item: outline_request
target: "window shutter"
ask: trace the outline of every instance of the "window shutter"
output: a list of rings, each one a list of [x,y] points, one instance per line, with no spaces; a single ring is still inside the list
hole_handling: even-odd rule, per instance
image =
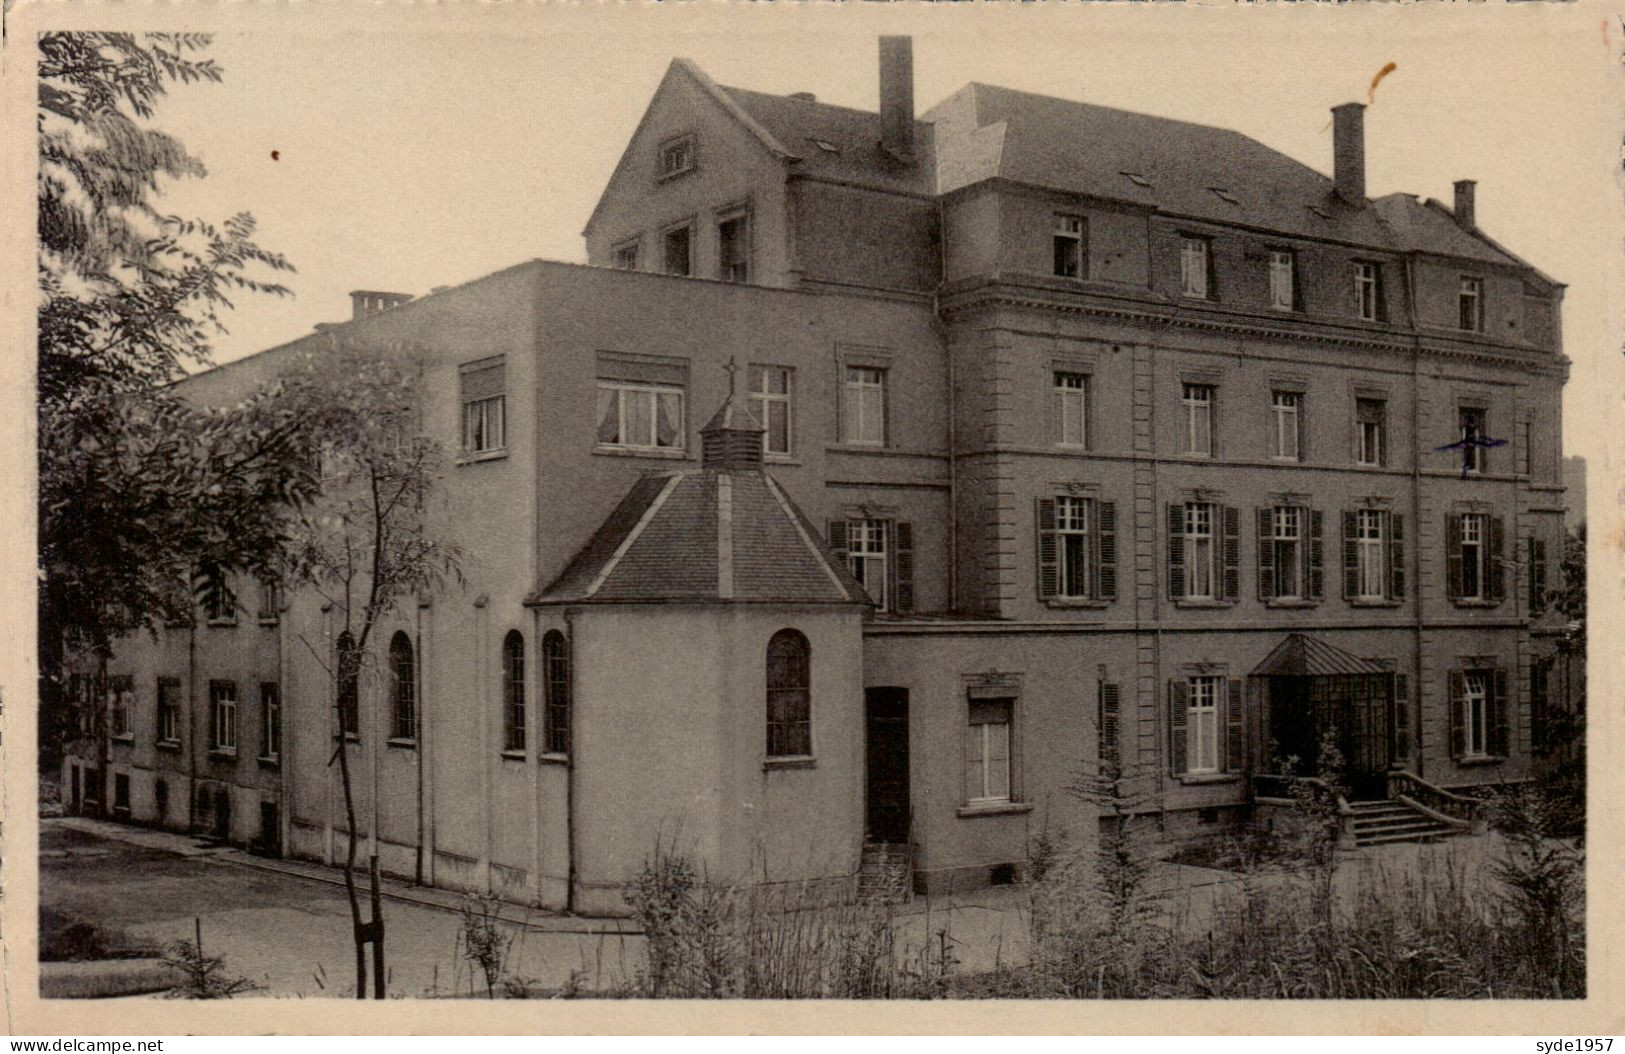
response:
[[[1274,597],[1274,557],[1272,516],[1274,510],[1269,507],[1262,507],[1257,510],[1258,561],[1258,599],[1266,602]]]
[[[1529,553],[1529,609],[1531,614],[1536,615],[1544,613],[1546,606],[1546,549],[1544,540],[1532,537],[1528,539]]]
[[[1099,693],[1099,759],[1102,769],[1102,775],[1115,778],[1120,770],[1120,734],[1121,700],[1120,686],[1116,683],[1100,682],[1098,687]]]
[[[1187,731],[1188,685],[1183,679],[1170,679],[1168,686],[1169,770],[1174,775],[1183,775],[1187,769]]]
[[[1229,506],[1222,507],[1224,532],[1224,597],[1231,601],[1239,599],[1239,562],[1240,552],[1239,529],[1239,509]]]
[[[1117,592],[1117,548],[1115,502],[1100,501],[1096,503],[1097,515],[1097,591],[1096,600],[1115,600]]]
[[[1185,594],[1184,553],[1184,506],[1178,503],[1169,503],[1168,508],[1168,530],[1167,549],[1168,571],[1168,595],[1170,600],[1181,600]]]
[[[1324,515],[1322,510],[1310,510],[1310,536],[1308,548],[1307,572],[1308,595],[1311,600],[1320,601],[1324,596]]]
[[[1357,538],[1358,514],[1357,510],[1344,510],[1341,515],[1342,525],[1343,579],[1343,595],[1346,600],[1356,599],[1359,595],[1358,552]]]
[[[1448,594],[1451,599],[1460,599],[1463,594],[1463,559],[1461,539],[1461,516],[1447,513],[1445,520],[1447,559],[1447,578]]]
[[[505,361],[499,357],[497,359],[463,365],[460,370],[461,396],[463,403],[492,398],[505,393]]]
[[[1508,757],[1510,750],[1510,731],[1511,701],[1508,690],[1509,678],[1506,669],[1498,668],[1494,671],[1492,697],[1490,701],[1491,731],[1492,737],[1490,753],[1500,757]]]
[[[1039,599],[1054,598],[1058,593],[1058,559],[1056,529],[1056,503],[1054,499],[1042,498],[1036,500],[1038,588]]]
[[[1224,771],[1243,771],[1246,765],[1244,730],[1245,713],[1242,693],[1243,679],[1230,677],[1227,681],[1225,760]]]
[[[1488,554],[1489,567],[1487,576],[1490,587],[1490,599],[1499,604],[1505,597],[1505,536],[1504,519],[1500,517],[1490,517],[1490,546]]]
[[[1390,599],[1401,600],[1405,597],[1406,577],[1404,554],[1404,515],[1399,513],[1389,513],[1388,552],[1390,583]]]
[[[895,570],[894,609],[897,613],[908,613],[913,611],[915,606],[914,575],[914,558],[911,521],[896,521],[893,526],[896,555],[894,563]]]
[[[847,531],[847,521],[843,519],[830,519],[827,524],[827,536],[830,548],[835,556],[845,563],[849,555],[849,545]]]
[[[1464,712],[1465,685],[1463,671],[1453,670],[1448,673],[1448,688],[1451,736],[1451,755],[1453,759],[1460,759],[1465,753],[1466,749]]]
[[[1394,675],[1393,746],[1394,754],[1393,761],[1401,763],[1408,761],[1411,753],[1411,724],[1408,674],[1399,673]]]

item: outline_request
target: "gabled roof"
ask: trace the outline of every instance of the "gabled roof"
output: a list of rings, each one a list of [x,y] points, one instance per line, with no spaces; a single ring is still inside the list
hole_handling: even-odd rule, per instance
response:
[[[760,470],[730,471],[707,468],[648,476],[640,479],[553,583],[531,598],[532,603],[637,603],[692,602],[804,604],[869,604],[863,589],[825,547],[805,517],[773,479]]]
[[[1406,251],[1435,253],[1529,270],[1548,283],[1557,284],[1525,261],[1507,251],[1478,231],[1465,229],[1443,205],[1430,199],[1425,202],[1410,194],[1396,193],[1375,200],[1373,204],[1392,232],[1396,245]]]
[[[1361,658],[1314,637],[1294,633],[1289,635],[1251,673],[1255,676],[1306,676],[1381,675],[1389,672],[1377,663]]]

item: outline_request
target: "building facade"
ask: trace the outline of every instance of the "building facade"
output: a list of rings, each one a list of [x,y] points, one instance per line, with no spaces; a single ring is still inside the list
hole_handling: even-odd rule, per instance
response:
[[[1172,845],[1245,819],[1266,773],[1314,773],[1331,741],[1356,799],[1466,789],[1527,779],[1556,615],[1547,604],[1563,540],[1561,286],[1497,245],[1476,223],[1472,181],[1458,183],[1453,204],[1365,195],[1361,106],[1336,108],[1332,178],[1233,132],[975,84],[916,117],[908,40],[882,39],[879,114],[720,86],[684,59],[670,67],[585,228],[587,266],[535,261],[420,299],[358,293],[353,321],[188,380],[193,398],[224,401],[339,340],[378,348],[409,344],[425,355],[423,427],[458,455],[442,484],[468,585],[394,614],[357,705],[358,822],[388,872],[585,911],[619,910],[619,888],[663,838],[705,858],[712,873],[769,882],[852,875],[868,846],[904,846],[916,889],[955,889],[1019,876],[1039,832],[1092,838],[1098,816],[1079,779],[1117,774]],[[88,737],[65,767],[70,802],[332,861],[345,834],[332,770],[333,690],[309,646],[332,647],[331,615],[298,589],[257,599],[245,584],[238,604],[119,651],[106,738]]]

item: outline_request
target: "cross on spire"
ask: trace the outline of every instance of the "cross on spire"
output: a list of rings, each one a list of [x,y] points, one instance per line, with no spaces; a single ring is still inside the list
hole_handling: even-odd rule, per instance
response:
[[[729,393],[731,397],[736,393],[736,375],[739,368],[733,355],[722,368],[729,374]]]

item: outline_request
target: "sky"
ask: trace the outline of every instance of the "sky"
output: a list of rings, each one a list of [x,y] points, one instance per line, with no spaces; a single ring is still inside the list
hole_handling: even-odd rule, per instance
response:
[[[488,7],[451,13],[378,7],[392,17],[258,21],[251,32],[221,24],[213,51],[225,72],[224,84],[175,88],[156,122],[182,139],[210,170],[206,179],[169,186],[166,203],[177,213],[218,218],[246,209],[259,220],[261,244],[284,253],[297,268],[291,299],[248,299],[233,313],[216,355],[223,362],[305,334],[318,322],[348,318],[348,290],[362,288],[423,294],[533,257],[583,261],[581,228],[672,57],[692,58],[718,82],[772,92],[811,91],[828,103],[876,108],[876,35],[913,34],[917,105],[921,111],[972,80],[1233,128],[1327,173],[1331,166],[1330,107],[1365,100],[1368,194],[1404,191],[1449,202],[1455,179],[1477,179],[1479,224],[1497,240],[1569,287],[1564,310],[1568,354],[1577,361],[1565,412],[1585,413],[1620,345],[1609,319],[1609,288],[1619,288],[1620,26],[1587,9],[1531,4],[1508,10],[1412,7],[1245,9],[962,8],[687,5]],[[1396,66],[1371,95],[1371,78],[1390,61]]]

